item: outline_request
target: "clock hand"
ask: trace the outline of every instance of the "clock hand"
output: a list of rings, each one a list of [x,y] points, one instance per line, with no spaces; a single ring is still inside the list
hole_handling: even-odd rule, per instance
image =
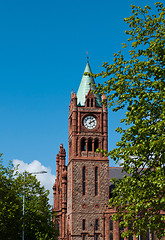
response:
[[[89,122],[91,123],[95,121],[96,120],[92,120],[92,121]]]

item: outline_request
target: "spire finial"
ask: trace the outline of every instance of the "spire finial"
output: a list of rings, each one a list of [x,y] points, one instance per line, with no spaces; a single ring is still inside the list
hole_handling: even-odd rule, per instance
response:
[[[89,63],[89,59],[88,52],[86,52],[87,56],[87,63]]]

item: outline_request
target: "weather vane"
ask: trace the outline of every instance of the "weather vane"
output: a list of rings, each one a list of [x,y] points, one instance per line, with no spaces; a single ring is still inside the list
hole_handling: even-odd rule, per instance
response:
[[[87,63],[89,63],[89,59],[88,52],[86,52],[87,56]]]

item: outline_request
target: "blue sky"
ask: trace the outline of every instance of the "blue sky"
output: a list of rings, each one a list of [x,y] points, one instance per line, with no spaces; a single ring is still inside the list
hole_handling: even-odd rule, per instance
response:
[[[58,152],[61,142],[68,152],[68,112],[71,90],[77,92],[80,81],[86,65],[86,52],[89,51],[90,61],[90,65],[94,73],[101,71],[100,67],[104,61],[112,62],[113,57],[113,53],[121,49],[121,43],[126,42],[126,36],[124,32],[127,28],[126,22],[125,24],[122,19],[131,15],[131,4],[144,6],[149,4],[151,7],[155,1],[151,0],[104,0],[100,1],[96,0],[73,0],[67,1],[45,0],[1,0],[0,7],[0,107],[0,150],[3,154],[4,162],[8,162],[8,160],[18,159],[27,164],[29,164],[35,160],[39,161],[42,165],[50,169],[51,173],[55,176],[55,159]],[[119,137],[115,130],[120,121],[121,113],[114,113],[109,110],[109,149],[112,149]],[[112,160],[109,165],[114,166]]]

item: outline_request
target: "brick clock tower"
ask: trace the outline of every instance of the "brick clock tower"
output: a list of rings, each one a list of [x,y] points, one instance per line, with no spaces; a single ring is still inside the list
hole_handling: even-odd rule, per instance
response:
[[[71,92],[71,100],[69,108],[69,154],[68,165],[66,168],[64,160],[60,161],[59,157],[62,151],[64,151],[61,145],[57,163],[61,168],[62,173],[57,172],[56,181],[54,185],[54,206],[59,206],[54,208],[57,213],[59,232],[59,239],[82,240],[104,239],[104,233],[105,229],[103,217],[103,213],[105,210],[105,206],[109,198],[109,160],[100,153],[95,150],[99,148],[107,150],[107,107],[102,103],[99,95],[94,95],[91,91],[94,87],[88,83],[94,83],[94,79],[91,76],[83,75],[77,94]],[[84,72],[92,73],[88,61]],[[106,103],[106,97],[104,94],[103,99]],[[62,182],[67,186],[62,188]],[[62,193],[62,189],[66,189],[64,193]],[[62,203],[60,207],[58,202]]]
[[[71,94],[71,101],[69,109],[69,160],[67,172],[68,173],[67,202],[67,215],[70,228],[69,230],[71,238],[75,240],[82,239],[94,239],[94,234],[96,239],[101,239],[103,230],[102,218],[102,214],[105,208],[105,204],[108,200],[109,185],[108,181],[109,161],[107,158],[103,157],[101,153],[97,153],[95,149],[99,148],[107,150],[107,108],[103,105],[102,105],[100,97],[91,93],[90,82],[94,83],[93,78],[86,75],[83,75],[77,94]],[[88,62],[84,72],[92,73]]]

